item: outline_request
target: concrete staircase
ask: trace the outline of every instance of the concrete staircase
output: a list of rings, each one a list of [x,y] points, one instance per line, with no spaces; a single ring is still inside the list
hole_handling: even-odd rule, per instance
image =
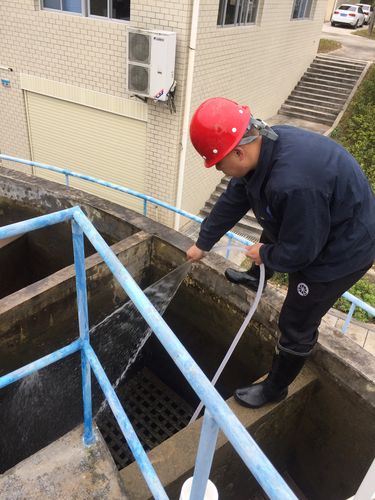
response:
[[[325,124],[332,125],[346,101],[366,66],[365,62],[322,55],[318,55],[314,60],[294,89],[291,94],[279,110],[279,114],[292,117]]]
[[[231,231],[254,242],[258,242],[262,231],[261,227],[258,223],[252,211],[249,211],[232,229]],[[204,206],[200,211],[198,215],[204,218],[208,215],[219,197],[226,188],[231,177],[224,176],[216,187],[214,191],[206,202]],[[193,221],[189,221],[181,228],[181,232],[195,241],[198,236],[200,228],[200,224]],[[217,243],[219,246],[226,245],[228,240],[225,236],[222,242]],[[225,250],[221,249],[220,253],[225,254]]]

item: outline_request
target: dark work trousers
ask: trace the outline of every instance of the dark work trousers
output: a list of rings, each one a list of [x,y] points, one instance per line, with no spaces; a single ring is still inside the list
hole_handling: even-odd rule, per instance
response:
[[[318,329],[322,318],[334,304],[338,298],[362,277],[371,266],[371,263],[366,268],[330,282],[310,282],[302,273],[298,272],[289,274],[289,285],[287,295],[282,308],[279,319],[279,327],[281,334],[278,343],[279,349],[290,353],[305,356],[309,355],[318,338]]]

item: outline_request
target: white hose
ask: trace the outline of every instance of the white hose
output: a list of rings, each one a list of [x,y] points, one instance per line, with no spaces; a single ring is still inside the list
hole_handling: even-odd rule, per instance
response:
[[[263,291],[265,278],[265,269],[264,264],[260,264],[260,276],[258,289],[256,293],[255,300],[251,306],[249,311],[236,335],[225,356],[219,367],[216,372],[211,382],[214,387],[231,356],[234,350],[242,336],[252,317],[255,312],[260,301],[261,296]],[[201,401],[188,424],[192,424],[197,418],[203,407],[203,403]]]

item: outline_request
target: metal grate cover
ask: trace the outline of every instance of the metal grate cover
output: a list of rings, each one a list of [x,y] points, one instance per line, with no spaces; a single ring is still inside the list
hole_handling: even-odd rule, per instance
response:
[[[117,394],[146,452],[152,449],[176,433],[187,425],[194,411],[186,402],[160,380],[149,370],[149,369],[145,368],[139,372],[128,382],[117,390]],[[107,410],[97,423],[100,430],[109,448],[119,470],[125,467],[135,460],[111,411]]]

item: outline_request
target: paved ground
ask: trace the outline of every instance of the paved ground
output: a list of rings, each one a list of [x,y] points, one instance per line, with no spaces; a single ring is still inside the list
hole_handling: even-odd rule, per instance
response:
[[[341,48],[329,53],[329,55],[354,59],[358,59],[366,61],[375,61],[375,40],[370,40],[360,36],[353,35],[354,32],[360,30],[354,30],[344,27],[333,27],[328,23],[324,23],[322,31],[322,38],[325,38],[335,40],[342,44]],[[362,29],[367,30],[367,26]]]
[[[85,500],[89,499],[112,500],[127,500],[121,480],[114,462],[106,445],[99,431],[95,428],[96,443],[88,448],[82,444],[83,427],[80,426],[18,464],[0,477],[0,499],[5,500],[59,500],[64,499]]]
[[[313,131],[318,133],[323,134],[328,130],[329,130],[331,126],[325,124],[313,122],[299,118],[289,117],[291,116],[281,115],[278,114],[264,120],[271,126],[276,125],[289,125]]]

